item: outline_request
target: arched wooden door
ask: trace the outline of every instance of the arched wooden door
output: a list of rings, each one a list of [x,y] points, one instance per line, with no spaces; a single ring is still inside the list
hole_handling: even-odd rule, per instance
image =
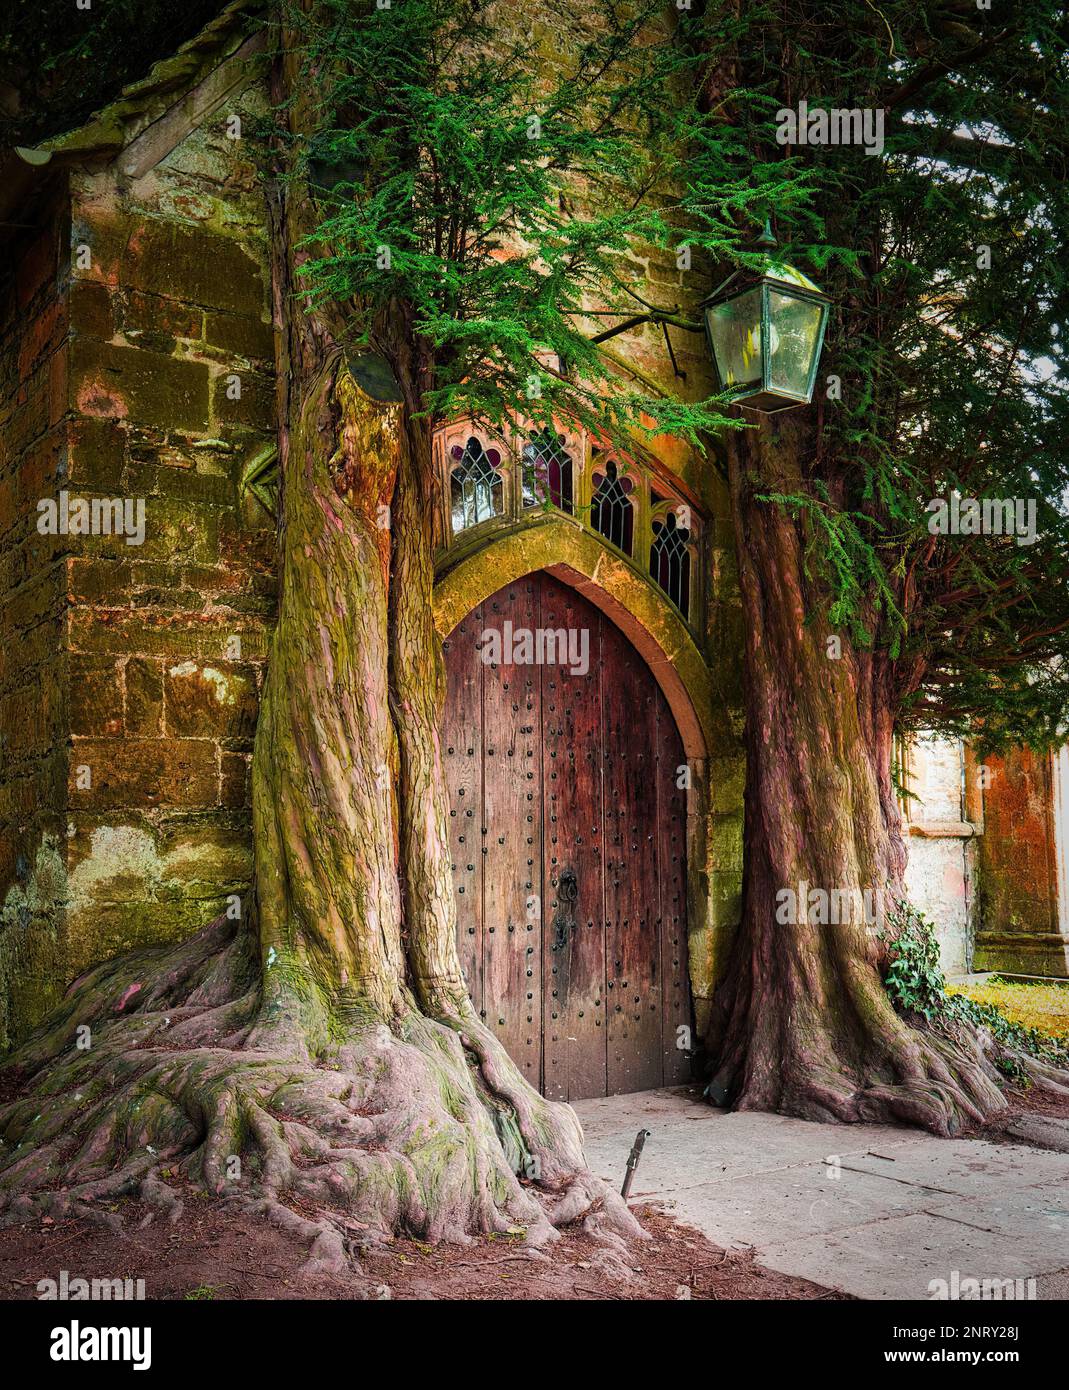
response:
[[[684,754],[673,716],[649,668],[616,626],[579,593],[541,571],[504,587],[464,618],[445,643],[448,684],[442,748],[450,796],[450,828],[460,952],[474,1004],[534,1085],[556,1100],[636,1091],[686,1081],[691,1007],[687,966],[685,792],[676,785]]]

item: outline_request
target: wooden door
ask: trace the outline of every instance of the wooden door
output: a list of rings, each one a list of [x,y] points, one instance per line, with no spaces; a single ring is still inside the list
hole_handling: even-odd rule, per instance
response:
[[[692,1025],[686,950],[685,792],[676,786],[684,754],[672,714],[648,667],[616,626],[579,593],[542,571],[502,588],[466,617],[446,642],[448,685],[442,747],[450,797],[450,827],[460,953],[474,1004],[530,1080],[551,1098],[571,1100],[680,1083],[690,1076],[680,1028]]]

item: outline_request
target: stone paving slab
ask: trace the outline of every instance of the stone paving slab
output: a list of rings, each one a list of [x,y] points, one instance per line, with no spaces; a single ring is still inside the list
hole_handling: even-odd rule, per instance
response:
[[[944,1140],[907,1127],[826,1125],[756,1113],[726,1114],[701,1102],[698,1088],[679,1088],[577,1103],[592,1168],[616,1186],[622,1181],[628,1152],[639,1127],[651,1130],[632,1189],[632,1199],[657,1201],[722,1246],[755,1246],[761,1264],[866,1298],[928,1299],[930,1281],[949,1278],[1036,1279],[1038,1297],[1063,1298],[1069,1273],[1069,1155],[1021,1145],[998,1145],[979,1140]]]
[[[923,1212],[930,1195],[923,1189],[858,1174],[833,1180],[814,1164],[801,1168],[691,1187],[666,1194],[675,1212],[697,1225],[716,1243],[728,1246],[750,1245],[763,1251],[772,1230],[779,1241],[816,1237],[879,1220]]]
[[[1033,1187],[1065,1179],[1069,1172],[1069,1155],[1034,1149],[1023,1145],[999,1145],[980,1140],[944,1140],[916,1132],[912,1140],[891,1151],[886,1159],[871,1153],[859,1156],[844,1156],[844,1161],[853,1169],[963,1197],[978,1196],[998,1191],[1002,1184],[1008,1189]]]
[[[787,1242],[776,1242],[762,1249],[759,1262],[772,1269],[793,1274],[865,1299],[931,1300],[931,1281],[942,1280],[949,1285],[955,1270],[960,1278],[1027,1280],[1043,1272],[1044,1261],[1017,1238],[996,1235],[925,1213],[870,1222],[865,1225]]]
[[[1032,1251],[1049,1250],[1057,1265],[1069,1257],[1069,1186],[1062,1181],[1039,1187],[1014,1188],[969,1199],[957,1198],[932,1204],[928,1208],[933,1214],[1025,1241]]]

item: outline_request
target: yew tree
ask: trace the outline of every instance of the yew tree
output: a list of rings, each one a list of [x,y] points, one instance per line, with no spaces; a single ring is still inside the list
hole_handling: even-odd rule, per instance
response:
[[[241,907],[182,945],[106,963],[75,983],[58,1015],[11,1060],[21,1095],[0,1112],[0,1184],[12,1219],[130,1189],[173,1208],[172,1172],[255,1206],[308,1239],[316,1263],[340,1265],[356,1245],[399,1229],[432,1240],[524,1227],[532,1245],[589,1212],[606,1231],[640,1233],[624,1202],[587,1171],[575,1113],[535,1092],[472,1007],[459,963],[438,724],[444,694],[443,659],[432,621],[434,476],[431,436],[440,420],[465,417],[498,429],[519,416],[535,429],[569,417],[620,440],[632,429],[683,431],[692,439],[723,421],[716,400],[684,405],[615,367],[583,316],[610,323],[639,304],[620,264],[633,236],[663,239],[671,230],[656,190],[663,184],[698,57],[659,3],[628,7],[563,0],[522,12],[504,0],[305,0],[273,9],[272,116],[260,134],[272,257],[280,466],[279,601],[253,755],[254,888]]]
[[[1011,6],[960,1],[755,5],[709,9],[704,36],[709,62],[690,203],[708,249],[736,259],[749,230],[722,191],[751,168],[768,186],[770,167],[782,182],[769,207],[787,255],[819,280],[834,304],[812,407],[758,418],[725,439],[744,623],[746,786],[743,919],[721,989],[711,1039],[714,1099],[823,1120],[906,1120],[946,1133],[999,1111],[1006,1069],[1065,1090],[1066,1074],[1037,1059],[1008,1058],[990,1029],[896,1012],[883,984],[903,929],[917,935],[902,882],[906,856],[893,767],[894,735],[922,728],[969,736],[982,749],[1026,742],[1039,749],[1063,738],[1069,686],[1066,333],[1069,304],[1069,67],[1065,8],[1042,0]],[[801,100],[812,110],[866,112],[883,123],[883,147],[825,143],[790,138]],[[877,919],[778,921],[778,893],[868,891]],[[1022,503],[1020,535],[1011,535],[1004,503]]]

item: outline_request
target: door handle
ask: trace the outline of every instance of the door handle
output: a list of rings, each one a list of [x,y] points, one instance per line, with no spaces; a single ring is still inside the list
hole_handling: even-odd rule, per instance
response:
[[[557,895],[558,907],[553,921],[554,939],[551,949],[555,952],[562,950],[567,944],[570,932],[575,929],[574,908],[578,895],[577,876],[572,869],[562,871],[559,879]]]

